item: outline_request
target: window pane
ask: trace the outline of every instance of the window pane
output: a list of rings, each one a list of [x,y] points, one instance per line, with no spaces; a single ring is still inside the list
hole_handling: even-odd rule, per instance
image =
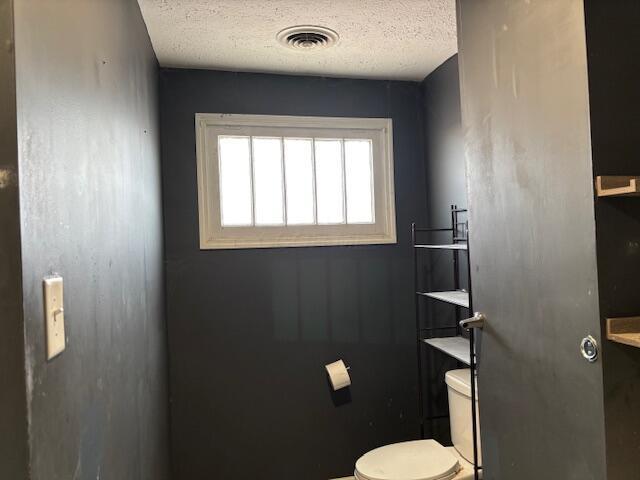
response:
[[[368,140],[345,140],[345,162],[347,213],[347,223],[373,223],[374,219],[373,196],[373,186],[371,152],[371,142]]]
[[[283,196],[283,179],[281,149],[281,138],[259,138],[253,137],[254,198],[255,225],[284,225]]]
[[[331,224],[344,223],[344,208],[343,175],[341,153],[341,140],[315,140],[316,183],[317,213],[317,222],[320,224]]]
[[[251,176],[249,148],[250,142],[249,137],[229,137],[219,136],[219,156],[221,219],[222,226],[246,226],[252,224],[251,189]]]
[[[308,139],[284,139],[286,200],[287,224],[293,225],[314,224],[314,219],[313,166],[312,161],[312,141]]]

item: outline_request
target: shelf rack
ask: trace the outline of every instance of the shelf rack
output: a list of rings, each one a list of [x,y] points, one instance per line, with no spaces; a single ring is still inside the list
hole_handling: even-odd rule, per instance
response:
[[[621,318],[610,318],[606,319],[607,333],[607,338],[611,341],[635,347],[640,347],[640,317],[623,317]]]
[[[420,228],[412,223],[411,232],[414,255],[414,281],[418,370],[418,396],[421,439],[425,434],[425,421],[441,417],[425,417],[424,404],[423,357],[422,350],[425,346],[435,349],[465,365],[469,366],[472,372],[471,378],[473,451],[474,459],[474,479],[478,480],[482,468],[478,463],[478,434],[476,398],[476,357],[474,328],[469,331],[468,338],[464,336],[459,325],[434,325],[431,321],[428,328],[423,328],[421,300],[433,300],[449,304],[455,308],[455,318],[460,321],[463,309],[470,314],[473,310],[469,256],[468,233],[468,222],[460,222],[460,216],[468,212],[452,204],[450,208],[451,225],[447,228]],[[453,261],[453,291],[423,291],[420,287],[420,252],[438,251],[452,251]],[[450,241],[441,244],[421,241],[425,237],[438,233],[450,235]],[[468,278],[468,290],[461,289],[460,267],[465,267]],[[465,264],[462,266],[461,253],[466,253]]]
[[[426,338],[421,340],[426,344],[452,357],[466,365],[470,365],[470,344],[469,339],[461,336],[453,336],[451,337],[446,337]]]
[[[616,175],[614,176],[596,176],[595,185],[597,197],[640,197],[640,176],[626,176]],[[606,318],[606,335],[608,340],[633,347],[640,348],[640,317],[622,317],[618,318]]]
[[[432,249],[447,250],[468,250],[467,244],[459,243],[455,244],[446,244],[442,245],[432,244],[419,244],[413,246],[416,248]]]
[[[468,309],[470,304],[470,297],[468,292],[463,290],[455,290],[453,291],[447,291],[425,292],[416,292],[416,294],[427,297],[447,303],[451,304]]]
[[[596,192],[598,197],[623,196],[640,196],[640,176],[596,176]]]

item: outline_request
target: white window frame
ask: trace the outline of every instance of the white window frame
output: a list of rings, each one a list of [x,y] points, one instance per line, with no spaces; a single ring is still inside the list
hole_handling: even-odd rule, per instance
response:
[[[200,238],[200,249],[222,249],[347,245],[376,244],[396,244],[396,228],[392,120],[387,118],[350,118],[223,114],[211,113],[197,113],[195,118]],[[370,139],[372,143],[372,165],[374,193],[374,223],[366,224],[267,226],[226,227],[221,224],[218,148],[218,139],[220,135],[262,136],[341,139]]]

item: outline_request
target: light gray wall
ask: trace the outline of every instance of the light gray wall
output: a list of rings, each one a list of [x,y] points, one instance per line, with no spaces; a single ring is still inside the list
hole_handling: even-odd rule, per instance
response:
[[[168,478],[168,403],[163,299],[162,236],[158,113],[157,64],[137,3],[133,0],[85,1],[16,0],[15,10],[17,91],[24,304],[31,480],[99,479],[104,480],[160,480]],[[41,278],[54,272],[64,276],[67,350],[53,361],[46,362]]]
[[[0,0],[0,85],[0,324],[2,331],[0,338],[0,433],[0,479],[21,479],[26,477],[27,467],[27,443],[26,394],[24,372],[24,354],[21,275],[21,265],[18,190],[18,167],[16,121],[13,34],[13,0]]]

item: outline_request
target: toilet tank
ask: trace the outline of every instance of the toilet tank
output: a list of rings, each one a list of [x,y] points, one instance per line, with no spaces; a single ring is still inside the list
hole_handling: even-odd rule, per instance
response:
[[[447,372],[445,376],[448,392],[448,399],[450,415],[451,433],[451,437],[453,445],[456,449],[468,462],[473,463],[473,444],[471,398],[470,369],[460,369]],[[481,459],[478,408],[476,408],[477,429],[478,437],[478,459],[481,466]],[[478,406],[476,393],[476,407]]]

